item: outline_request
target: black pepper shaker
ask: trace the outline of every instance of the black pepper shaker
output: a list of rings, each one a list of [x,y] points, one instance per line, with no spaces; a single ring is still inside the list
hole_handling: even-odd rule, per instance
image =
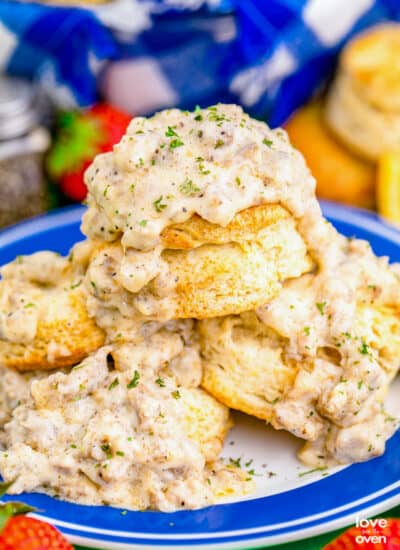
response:
[[[39,214],[47,210],[47,188],[43,171],[43,156],[49,145],[50,140],[48,130],[40,124],[40,116],[35,88],[27,81],[20,79],[0,76],[0,227],[6,226],[25,218]]]

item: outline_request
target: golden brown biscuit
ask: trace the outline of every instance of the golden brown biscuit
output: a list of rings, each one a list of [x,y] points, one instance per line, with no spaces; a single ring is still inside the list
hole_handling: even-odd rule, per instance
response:
[[[314,369],[311,365],[306,366],[302,358],[299,362],[288,357],[284,352],[287,341],[282,337],[259,321],[255,313],[251,312],[236,316],[231,316],[201,321],[199,327],[204,372],[202,386],[221,402],[228,406],[272,423],[279,428],[279,421],[275,417],[277,403],[293,389],[297,374],[300,373],[297,383],[308,375],[300,372]],[[377,352],[379,363],[386,373],[386,381],[379,393],[379,399],[383,399],[390,383],[400,367],[400,311],[396,308],[387,306],[375,307],[359,304],[355,328],[356,333],[366,335],[364,341],[367,348]],[[321,349],[317,357],[322,360],[334,358],[328,349]],[[315,388],[310,394],[319,395]],[[360,347],[359,340],[353,344]]]
[[[3,278],[0,284],[0,302],[1,306],[0,325],[0,362],[4,366],[22,371],[36,370],[47,370],[74,365],[104,343],[104,333],[87,314],[86,307],[86,299],[81,286],[84,275],[78,272],[73,273],[70,262],[59,256],[49,252],[40,252],[31,256],[21,257],[1,269]]]
[[[47,311],[38,323],[36,335],[32,342],[26,343],[11,342],[6,340],[0,340],[0,361],[2,365],[22,371],[39,370],[49,370],[57,368],[66,367],[76,364],[89,354],[99,348],[104,342],[104,333],[87,314],[85,300],[81,294],[72,291],[64,293],[62,291],[58,294],[54,294],[50,302],[47,298]]]
[[[122,250],[119,244],[105,245],[94,253],[87,277],[87,288],[98,305],[91,300],[91,309],[101,327],[104,320],[104,307],[118,311],[131,318],[140,315],[146,320],[163,320],[182,318],[206,318],[245,311],[267,302],[280,291],[282,281],[311,270],[313,266],[304,242],[297,231],[295,222],[285,209],[276,205],[266,205],[248,209],[238,214],[226,228],[210,223],[196,216],[187,222],[168,227],[162,234],[162,243],[165,248],[160,255],[163,266],[158,275],[137,293],[128,292],[122,288],[125,284],[121,277]]]
[[[397,60],[400,53],[400,25],[395,23],[376,26],[358,36],[347,45],[341,56],[338,73],[327,97],[325,116],[327,123],[341,141],[357,154],[368,160],[376,161],[382,153],[398,148],[400,140],[400,72]]]
[[[349,77],[345,74],[338,74],[328,94],[325,111],[325,120],[329,127],[342,142],[347,147],[356,154],[370,161],[377,161],[381,154],[392,149],[397,149],[400,141],[400,115],[396,112],[381,111],[370,104],[359,94]]]
[[[389,376],[389,380],[393,379],[396,375],[400,366],[400,311],[398,307],[386,305],[378,307],[370,307],[364,304],[360,304],[358,311],[356,329],[360,334],[364,334],[369,333],[369,345],[379,353],[379,360]]]
[[[372,164],[361,159],[348,150],[336,139],[323,120],[323,108],[321,102],[313,102],[297,111],[290,119],[285,126],[293,145],[301,151],[317,182],[317,195],[324,199],[336,201],[367,208],[372,208],[374,204],[375,188],[375,168]]]
[[[398,62],[400,54],[400,24],[392,22],[375,26],[360,34],[347,45],[342,54],[340,64],[340,70],[350,77],[357,92],[361,96],[373,107],[381,111],[394,112],[400,112],[400,67]]]
[[[200,388],[180,388],[181,399],[185,409],[184,422],[186,432],[188,437],[198,442],[202,452],[208,462],[216,460],[221,452],[227,434],[233,425],[228,408]]]
[[[283,340],[273,331],[258,321],[255,312],[234,316],[224,317],[202,321],[199,326],[204,369],[202,385],[210,394],[229,407],[257,417],[268,422],[272,420],[275,402],[292,387],[298,368],[294,362],[285,362],[283,358]]]
[[[262,230],[280,221],[289,219],[289,215],[285,209],[278,205],[270,204],[257,206],[243,210],[234,216],[233,220],[225,227],[211,223],[196,215],[185,222],[171,225],[164,229],[161,235],[162,243],[165,249],[180,250],[186,250],[198,247],[207,244],[225,244],[233,242],[238,243],[251,240]]]

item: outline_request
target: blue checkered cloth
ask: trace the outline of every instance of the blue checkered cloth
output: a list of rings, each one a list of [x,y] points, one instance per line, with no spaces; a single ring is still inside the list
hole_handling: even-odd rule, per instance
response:
[[[240,102],[253,115],[267,119],[272,126],[279,125],[323,84],[333,71],[338,51],[351,36],[370,25],[387,20],[400,20],[400,0],[208,0],[117,0],[104,8],[88,9],[59,7],[42,4],[0,0],[0,70],[37,80],[52,88],[64,102],[87,105],[98,99],[97,78],[105,63],[115,60],[143,59],[151,60],[167,83],[170,92],[162,107],[169,103],[184,108],[224,101]]]

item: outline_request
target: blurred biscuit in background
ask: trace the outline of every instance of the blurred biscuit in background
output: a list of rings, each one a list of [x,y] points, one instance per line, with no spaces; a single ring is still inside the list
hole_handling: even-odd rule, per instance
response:
[[[328,94],[324,114],[327,124],[339,139],[350,149],[367,160],[377,161],[382,153],[399,148],[400,140],[400,66],[398,61],[400,57],[400,24],[390,23],[374,27],[361,34],[349,43],[343,51],[340,59],[338,73]]]

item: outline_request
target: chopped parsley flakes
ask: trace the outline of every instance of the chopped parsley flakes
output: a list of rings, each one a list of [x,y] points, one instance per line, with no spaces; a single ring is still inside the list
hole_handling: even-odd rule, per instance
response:
[[[327,466],[320,466],[322,467],[317,467],[313,469],[299,473],[298,476],[301,477],[320,471],[324,471],[327,470]]]
[[[102,451],[106,454],[107,459],[111,459],[113,455],[112,452],[110,445],[108,443],[106,444],[102,444],[101,447]]]
[[[195,115],[194,120],[198,121],[202,121],[203,119],[203,117],[201,113],[201,109],[199,105],[196,105],[194,112]]]
[[[83,280],[79,280],[77,283],[71,284],[70,289],[72,289],[72,290],[79,287],[81,285],[82,281]]]
[[[189,179],[187,178],[179,187],[179,191],[184,194],[188,196],[192,196],[200,191],[200,188]]]
[[[359,352],[364,355],[368,355],[369,353],[369,348],[365,341],[362,341],[362,343],[359,349]]]
[[[162,195],[152,203],[155,209],[158,213],[162,212],[167,206],[167,204],[163,203],[162,202],[164,197]]]
[[[177,138],[173,140],[170,142],[169,148],[171,149],[174,149],[184,145],[180,138]]]
[[[180,394],[179,390],[177,390],[171,393],[171,394],[174,399],[176,399],[176,400],[181,398],[181,394]]]
[[[113,389],[117,386],[119,385],[119,380],[117,376],[110,384],[108,388],[108,390],[112,390]]]
[[[136,369],[134,372],[134,375],[130,382],[127,384],[127,388],[130,389],[137,387],[140,379],[140,374]]]
[[[179,137],[178,135],[173,128],[174,127],[168,126],[168,129],[165,134],[166,137],[171,137],[176,136],[174,137]]]

